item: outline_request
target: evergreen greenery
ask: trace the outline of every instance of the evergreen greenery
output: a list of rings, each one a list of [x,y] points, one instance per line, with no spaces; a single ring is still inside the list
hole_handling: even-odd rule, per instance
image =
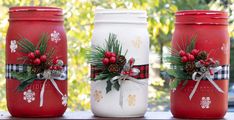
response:
[[[96,70],[100,70],[103,72],[100,72],[93,80],[92,78],[90,79],[94,81],[99,80],[106,80],[107,85],[106,88],[106,93],[107,93],[112,90],[112,86],[117,90],[119,90],[120,86],[117,80],[115,80],[113,84],[111,81],[111,79],[116,76],[118,76],[120,75],[119,71],[118,73],[111,72],[109,71],[107,66],[106,66],[102,63],[102,59],[104,58],[106,50],[107,51],[113,52],[117,55],[115,56],[119,56],[122,55],[122,46],[118,40],[116,35],[112,33],[110,33],[107,40],[105,40],[106,44],[103,45],[103,47],[98,46],[94,46],[92,50],[88,53],[88,62],[92,64],[91,65],[95,67]],[[126,55],[127,51],[126,51],[124,56]]]
[[[28,64],[28,69],[22,72],[11,72],[12,76],[18,80],[20,81],[20,85],[18,86],[17,90],[22,91],[29,85],[37,78],[36,74],[42,72],[46,69],[52,64],[52,57],[54,53],[55,49],[53,48],[51,49],[46,53],[48,40],[48,35],[44,33],[43,33],[39,41],[35,47],[34,44],[27,39],[23,37],[21,37],[21,39],[17,41],[17,43],[20,47],[21,48],[20,51],[26,54],[31,53],[29,52],[33,52],[36,50],[40,50],[40,54],[46,54],[47,60],[46,62],[41,64],[42,65],[35,65],[27,63],[29,58],[26,56],[22,56],[24,57],[17,58],[17,60],[23,61],[23,64]]]

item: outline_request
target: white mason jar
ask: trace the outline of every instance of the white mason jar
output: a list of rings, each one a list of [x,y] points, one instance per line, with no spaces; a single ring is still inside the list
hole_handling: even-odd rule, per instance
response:
[[[147,28],[147,15],[145,11],[135,10],[110,10],[105,9],[103,10],[96,10],[95,13],[94,28],[92,40],[92,46],[103,46],[110,33],[116,34],[118,39],[122,45],[124,51],[128,51],[126,55],[127,60],[132,57],[135,58],[135,66],[141,67],[141,66],[145,67],[143,72],[147,72],[145,73],[148,74],[149,54],[149,38]],[[123,102],[122,107],[119,103],[120,97],[120,92],[113,88],[110,92],[106,93],[106,88],[107,84],[105,80],[99,80],[91,82],[91,108],[94,115],[104,117],[139,117],[144,116],[148,105],[147,101],[148,97],[148,76],[141,79],[137,79],[141,84],[137,83],[127,80],[123,81],[122,86],[122,98]]]

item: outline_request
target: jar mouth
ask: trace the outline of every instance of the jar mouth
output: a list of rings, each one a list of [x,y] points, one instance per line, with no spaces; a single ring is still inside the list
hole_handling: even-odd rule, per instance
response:
[[[61,8],[53,7],[34,6],[33,6],[25,6],[21,7],[11,7],[9,10],[9,21],[52,21],[56,22],[56,21],[60,22],[63,21],[63,15],[62,10]]]
[[[207,10],[184,10],[176,12],[175,16],[176,16],[175,24],[181,24],[194,25],[192,24],[201,25],[228,25],[228,13],[223,11]]]
[[[177,12],[176,11],[176,16],[187,15],[214,15],[227,14],[227,13],[223,11],[209,10],[182,10]]]
[[[95,12],[95,16],[94,23],[116,23],[137,24],[147,24],[147,15],[146,11],[140,10],[135,10],[119,9],[96,9]]]
[[[62,9],[60,8],[55,7],[51,7],[37,6],[19,6],[21,7],[17,6],[15,7],[11,7],[9,10],[10,14],[11,12],[15,12],[30,11],[42,11],[46,12],[46,11],[50,12],[54,11],[57,12],[55,11],[59,12],[62,12]]]
[[[146,16],[146,11],[140,10],[135,10],[121,9],[96,9],[95,12],[95,14],[145,14]]]

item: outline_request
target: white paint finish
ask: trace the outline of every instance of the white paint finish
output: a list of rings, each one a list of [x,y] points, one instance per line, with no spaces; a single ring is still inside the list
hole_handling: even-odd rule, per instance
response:
[[[123,10],[100,10],[96,11],[94,24],[95,23],[92,40],[92,46],[101,46],[105,45],[105,41],[108,37],[110,32],[116,34],[118,39],[122,45],[123,49],[123,55],[128,50],[126,57],[127,60],[132,57],[135,58],[135,65],[149,64],[149,38],[147,28],[147,24],[146,20],[147,16],[145,11]],[[123,107],[120,106],[119,101],[120,96],[120,92],[113,88],[110,92],[106,94],[106,80],[101,80],[103,81],[91,82],[91,107],[92,111],[96,116],[109,117],[136,117],[143,116],[147,109],[148,90],[148,86],[143,86],[134,82],[130,81],[124,81],[121,87],[123,87]],[[102,99],[97,102],[94,97],[95,91],[101,91],[102,95]],[[134,102],[129,107],[128,100],[128,95],[132,96],[136,96],[130,101]],[[148,79],[142,80],[142,82],[148,83]]]

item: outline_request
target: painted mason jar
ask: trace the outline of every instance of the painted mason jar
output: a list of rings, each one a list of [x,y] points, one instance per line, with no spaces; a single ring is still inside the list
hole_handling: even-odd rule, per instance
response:
[[[230,51],[230,41],[228,33],[228,16],[226,12],[219,11],[199,10],[189,10],[185,11],[180,11],[176,13],[175,29],[172,40],[172,54],[171,61],[173,68],[171,73],[174,77],[170,84],[172,88],[171,95],[171,111],[174,117],[185,118],[223,118],[227,110],[228,104],[228,87],[229,73]]]
[[[109,117],[139,117],[144,115],[147,109],[148,86],[149,64],[149,40],[147,28],[147,22],[146,20],[147,16],[145,11],[131,10],[96,10],[95,15],[93,36],[91,41],[92,45],[92,52],[90,56],[91,70],[91,107],[92,111],[96,116]]]
[[[9,11],[9,26],[6,38],[6,90],[7,106],[11,115],[17,117],[49,117],[62,116],[67,107],[67,43],[66,36],[63,25],[63,18],[62,9],[53,7],[12,7]]]

